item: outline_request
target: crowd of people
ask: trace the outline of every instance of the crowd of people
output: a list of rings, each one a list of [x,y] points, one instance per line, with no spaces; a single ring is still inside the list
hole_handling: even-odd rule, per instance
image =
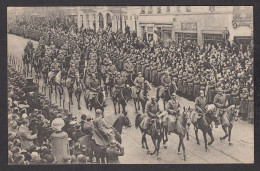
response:
[[[64,109],[53,103],[51,103],[48,97],[41,93],[35,96],[30,93],[26,92],[26,88],[31,84],[29,80],[25,78],[23,74],[17,72],[13,66],[8,65],[8,164],[28,165],[49,164],[63,163],[64,164],[86,164],[95,162],[93,159],[93,154],[90,154],[84,142],[85,136],[91,134],[91,129],[93,129],[93,125],[91,116],[87,114],[81,114],[81,121],[77,123],[77,118],[70,112],[66,109]],[[51,135],[55,132],[51,123],[58,118],[62,118],[66,124],[62,129],[62,131],[66,132],[68,136],[69,148],[69,155],[64,157],[64,161],[59,161],[52,152],[53,148],[50,139]],[[110,145],[109,145],[107,154],[110,161],[106,161],[112,163],[118,163],[118,155],[124,155],[123,147],[121,147],[119,143],[115,141],[111,141]],[[35,97],[39,97],[32,101],[30,100]],[[114,155],[116,151],[118,154]],[[97,118],[98,110],[97,112],[96,116]]]
[[[79,28],[75,25],[68,27],[61,24],[50,25],[47,21],[41,20],[17,22],[16,20],[8,20],[8,32],[17,35],[39,41],[44,41],[45,45],[50,45],[54,44],[57,49],[65,49],[68,51],[67,55],[72,55],[76,50],[78,54],[83,55],[86,60],[92,59],[89,56],[97,56],[101,59],[108,58],[116,65],[119,71],[125,70],[124,63],[133,63],[135,73],[141,73],[144,78],[156,86],[164,85],[164,78],[168,77],[176,84],[177,90],[177,94],[188,99],[193,100],[200,95],[201,90],[205,91],[207,104],[212,104],[217,91],[221,89],[224,93],[230,106],[231,104],[240,105],[240,116],[245,120],[249,119],[253,124],[254,114],[254,88],[253,71],[254,55],[253,48],[249,45],[230,43],[227,39],[210,45],[210,43],[199,46],[195,41],[187,40],[176,42],[172,44],[164,45],[161,41],[155,42],[152,40],[142,39],[133,34],[124,34],[120,31],[112,32],[111,28],[95,30]],[[74,117],[67,110],[63,110],[56,105],[50,103],[49,98],[42,98],[44,94],[39,94],[38,106],[28,113],[26,105],[19,105],[26,101],[25,93],[21,89],[26,83],[24,76],[16,72],[10,65],[8,69],[9,77],[8,83],[9,105],[9,134],[8,152],[10,164],[30,164],[55,163],[55,159],[51,153],[51,148],[46,136],[36,137],[40,132],[29,132],[28,128],[37,126],[38,130],[44,130],[42,134],[48,134],[50,123],[54,118],[61,117],[65,120],[66,126],[64,129],[71,127],[80,134],[85,134],[81,131],[82,126],[76,123]],[[77,143],[70,143],[72,157],[67,161],[73,163],[86,163],[91,161],[86,158],[86,147],[81,146]],[[77,142],[77,138],[73,137],[72,133],[68,133],[73,142]],[[25,135],[25,139],[20,135]]]
[[[43,36],[45,44],[50,45],[52,41],[57,48],[64,48],[65,45],[68,46],[72,54],[74,50],[84,55],[88,61],[92,53],[102,58],[109,57],[112,62],[117,66],[118,70],[124,70],[124,63],[128,60],[133,64],[135,73],[141,72],[144,78],[150,81],[153,85],[158,86],[162,84],[162,76],[166,74],[170,76],[172,80],[176,83],[178,89],[177,94],[192,100],[199,96],[199,91],[204,89],[207,99],[207,103],[212,104],[217,88],[221,87],[226,95],[230,104],[235,104],[240,105],[240,113],[244,120],[249,119],[252,121],[254,115],[253,110],[254,83],[253,80],[253,49],[250,45],[231,43],[227,40],[213,44],[208,43],[200,46],[194,41],[187,40],[168,46],[162,44],[161,41],[156,42],[147,40],[142,41],[140,38],[130,34],[124,34],[120,31],[116,32],[112,32],[110,28],[103,30],[100,29],[96,32],[91,29],[78,28],[74,25],[65,28],[63,24],[51,25],[42,20],[37,20],[33,22],[10,22],[8,25],[9,32],[18,35],[36,40],[40,40]]]

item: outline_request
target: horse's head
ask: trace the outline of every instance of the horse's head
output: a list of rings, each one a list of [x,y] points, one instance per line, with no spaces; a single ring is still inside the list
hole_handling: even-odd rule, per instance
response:
[[[125,85],[127,86],[123,89],[123,94],[126,100],[127,101],[131,100],[132,96],[132,90],[130,86],[129,85]]]
[[[212,120],[216,122],[218,117],[218,115],[216,107],[214,104],[211,104],[206,107],[207,112],[206,113],[207,117],[211,118]]]
[[[129,127],[133,126],[132,125],[130,120],[128,116],[127,115],[127,111],[124,115],[124,124],[123,125],[128,128]]]
[[[232,105],[228,108],[230,108],[231,115],[235,120],[236,122],[238,119],[238,115],[240,111],[240,109],[239,105]]]
[[[183,111],[183,119],[186,123],[186,124],[190,125],[191,123],[191,117],[192,111],[190,107],[190,106],[186,109],[184,106]]]

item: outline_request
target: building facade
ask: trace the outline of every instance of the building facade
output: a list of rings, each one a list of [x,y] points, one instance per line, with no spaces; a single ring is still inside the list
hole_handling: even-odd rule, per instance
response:
[[[253,32],[253,8],[248,6],[246,7],[220,6],[142,6],[140,10],[139,24],[140,26],[140,33],[137,35],[143,38],[145,35],[147,39],[152,39],[156,41],[160,39],[163,41],[167,41],[169,39],[178,42],[185,40],[191,40],[196,42],[200,45],[205,43],[222,41],[224,37],[232,41],[239,41],[243,40],[247,41],[252,40]],[[239,23],[237,27],[234,27],[234,22]]]

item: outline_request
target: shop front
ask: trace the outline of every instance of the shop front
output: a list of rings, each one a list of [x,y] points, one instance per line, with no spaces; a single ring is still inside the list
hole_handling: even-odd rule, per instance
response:
[[[197,44],[198,40],[197,27],[197,23],[181,23],[181,29],[179,30],[174,30],[175,34],[175,39],[177,43],[183,42],[189,40],[193,42],[196,42]]]

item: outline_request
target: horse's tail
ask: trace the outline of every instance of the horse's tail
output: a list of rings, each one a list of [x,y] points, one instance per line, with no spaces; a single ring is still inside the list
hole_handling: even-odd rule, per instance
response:
[[[138,114],[136,117],[135,121],[135,125],[136,129],[140,126],[140,123],[139,119],[141,115],[142,114]]]

